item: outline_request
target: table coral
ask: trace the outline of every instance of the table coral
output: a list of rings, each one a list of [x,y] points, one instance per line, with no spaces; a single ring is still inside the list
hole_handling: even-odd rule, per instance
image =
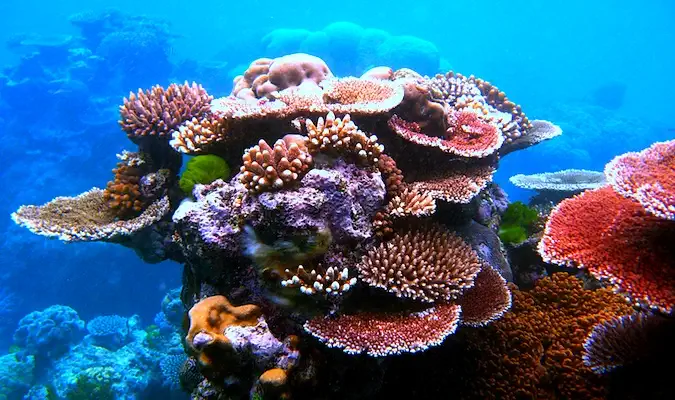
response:
[[[342,315],[333,320],[329,317],[323,317],[312,319],[305,324],[306,330],[330,347],[340,348],[348,354],[366,353],[372,356],[379,357],[407,352],[425,351],[428,347],[440,344],[446,337],[454,332],[458,325],[462,307],[452,304],[434,306],[418,312],[405,312],[373,313],[367,312],[351,315]]]
[[[672,264],[674,258],[673,247],[667,244],[675,242],[675,226],[673,221],[656,217],[649,213],[638,203],[620,196],[610,186],[586,192],[571,199],[566,199],[553,210],[546,226],[544,236],[539,245],[539,252],[545,261],[557,264],[572,265],[587,269],[594,276],[608,280],[611,285],[630,296],[636,303],[669,312],[675,307],[675,276]]]
[[[618,156],[608,163],[605,169],[605,173],[609,182],[617,193],[639,202],[649,213],[661,218],[675,220],[675,140],[657,143],[638,153],[632,152]]]

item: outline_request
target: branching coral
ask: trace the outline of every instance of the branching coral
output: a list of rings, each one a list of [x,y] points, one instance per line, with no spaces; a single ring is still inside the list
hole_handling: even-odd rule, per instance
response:
[[[311,154],[324,153],[345,157],[353,157],[357,160],[370,165],[377,165],[379,160],[378,158],[384,149],[377,141],[377,137],[373,135],[369,137],[358,128],[351,119],[348,113],[343,119],[337,118],[331,111],[325,118],[320,117],[315,125],[309,118],[306,122],[306,128],[308,137],[307,146]]]
[[[301,264],[293,271],[286,269],[284,272],[284,278],[281,282],[282,287],[299,288],[300,292],[304,294],[311,295],[317,294],[338,295],[342,294],[350,290],[357,282],[357,277],[351,277],[348,269],[344,268],[340,271],[331,266],[327,268],[320,264],[316,267],[308,271]]]
[[[480,270],[482,264],[475,252],[462,239],[438,225],[423,225],[418,227],[412,227],[395,235],[392,239],[379,245],[367,253],[357,267],[363,280],[372,286],[383,288],[399,297],[404,297],[422,300],[428,302],[453,300],[465,289],[473,285],[473,281]]]
[[[461,361],[461,367],[467,377],[468,393],[462,393],[466,398],[487,399],[517,399],[526,398],[549,399],[557,398],[580,399],[604,399],[603,381],[584,365],[581,354],[583,343],[595,324],[632,312],[632,308],[619,296],[606,289],[592,291],[583,289],[581,280],[562,272],[538,281],[534,289],[528,292],[514,291],[512,309],[488,328],[473,332],[469,338],[467,358]]]
[[[121,119],[119,123],[130,138],[135,138],[147,136],[156,136],[170,138],[172,133],[184,122],[194,118],[198,118],[208,113],[212,99],[203,88],[195,83],[191,85],[186,82],[182,85],[172,84],[166,89],[156,85],[151,89],[144,92],[140,90],[137,94],[130,93],[129,97],[124,99],[124,103],[120,108]]]
[[[304,138],[297,135],[286,135],[283,139],[277,140],[272,148],[262,139],[257,145],[247,150],[243,157],[243,164],[241,168],[240,180],[251,193],[257,193],[285,188],[297,183],[307,172],[312,167],[313,161],[312,156],[308,153]]]
[[[172,139],[169,143],[174,149],[180,152],[188,154],[196,154],[205,152],[208,148],[216,143],[226,140],[229,136],[229,131],[231,127],[231,121],[208,114],[200,118],[193,118],[184,122],[178,129],[173,132]]]
[[[351,315],[343,315],[336,318],[320,317],[311,320],[304,324],[306,330],[330,347],[341,348],[345,353],[352,354],[365,353],[372,356],[380,357],[407,352],[412,353],[425,350],[430,347],[442,343],[445,338],[453,333],[458,326],[461,310],[459,306],[452,304],[434,306],[421,312],[362,313]]]

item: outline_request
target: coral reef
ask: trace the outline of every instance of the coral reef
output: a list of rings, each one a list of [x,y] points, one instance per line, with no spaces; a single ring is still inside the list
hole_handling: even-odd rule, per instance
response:
[[[27,353],[42,358],[47,358],[60,355],[67,352],[73,344],[77,343],[85,335],[85,324],[79,317],[76,311],[67,306],[53,305],[42,311],[36,311],[29,314],[20,320],[19,325],[14,334],[14,343],[25,349]]]
[[[666,183],[662,186],[655,175],[650,187],[664,188],[653,191],[640,191],[642,201],[638,202],[634,196],[635,191],[629,191],[630,198],[622,196],[623,184],[630,182],[630,174],[636,174],[636,180],[648,175],[650,170],[659,170],[651,162],[649,149],[639,154],[649,160],[641,169],[637,167],[624,171],[622,179],[610,178],[611,186],[585,192],[571,199],[565,200],[554,209],[546,225],[544,236],[539,245],[539,252],[545,261],[563,265],[573,265],[585,269],[598,278],[607,280],[618,290],[627,294],[635,303],[670,313],[675,305],[675,277],[672,265],[672,247],[667,245],[675,239],[675,227],[672,220],[659,217],[668,215],[654,209],[667,210],[662,207],[645,209],[642,204],[664,204],[668,196]],[[615,168],[620,168],[620,156],[609,165],[607,176],[611,178]],[[654,149],[660,149],[669,145],[672,151],[674,142],[655,144]],[[662,162],[661,168],[667,168],[669,160],[665,157],[656,159]],[[629,153],[628,158],[637,157]]]
[[[94,189],[79,196],[57,198],[42,206],[23,206],[13,214],[14,221],[36,233],[69,241],[112,241],[132,248],[151,263],[169,258],[184,264],[182,290],[168,296],[153,325],[140,330],[136,318],[105,316],[89,321],[87,339],[57,362],[53,373],[65,376],[55,389],[61,397],[91,392],[102,396],[144,392],[154,378],[165,388],[184,387],[195,398],[287,398],[298,393],[300,398],[335,398],[362,390],[345,384],[366,370],[383,375],[388,356],[437,349],[464,324],[469,330],[502,321],[511,306],[510,269],[492,225],[508,201],[490,182],[502,155],[560,134],[559,127],[545,121],[531,120],[499,90],[483,80],[452,73],[429,78],[411,70],[377,66],[359,78],[336,76],[322,58],[303,53],[254,60],[228,96],[214,99],[198,84],[159,86],[128,96],[120,109],[122,128],[139,152],[122,154],[114,179],[105,190]],[[385,54],[400,48],[392,43],[428,46],[413,37],[382,37]],[[185,356],[181,352],[178,330],[185,309]],[[119,379],[117,365],[133,371],[135,380]],[[331,24],[328,30],[358,32],[348,23]],[[194,156],[179,180],[182,153]],[[145,361],[163,350],[158,362],[149,367]],[[92,365],[106,354],[116,362]],[[131,354],[141,355],[143,361],[131,366]],[[240,172],[228,178],[226,164]],[[113,53],[113,37],[103,46]],[[342,56],[355,50],[344,46]]]

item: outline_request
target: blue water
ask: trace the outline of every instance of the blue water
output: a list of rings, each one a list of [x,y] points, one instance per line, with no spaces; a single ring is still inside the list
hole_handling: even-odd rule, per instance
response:
[[[181,266],[172,262],[145,264],[129,249],[107,243],[69,244],[44,239],[14,225],[8,215],[22,204],[41,204],[59,195],[74,195],[109,181],[116,153],[133,148],[117,125],[118,105],[129,90],[190,80],[200,82],[215,96],[229,94],[233,77],[241,73],[252,60],[306,50],[306,37],[323,38],[309,47],[319,53],[338,75],[360,75],[368,65],[354,61],[361,57],[373,63],[388,63],[394,68],[411,67],[428,76],[451,69],[492,81],[531,116],[559,123],[565,133],[561,137],[505,157],[495,178],[514,200],[525,200],[532,194],[513,187],[507,179],[514,174],[544,172],[570,168],[601,169],[614,155],[644,148],[653,142],[675,137],[675,103],[670,98],[670,89],[675,86],[675,4],[665,0],[644,3],[620,0],[512,1],[355,1],[327,2],[205,1],[114,1],[122,16],[107,19],[101,16],[112,2],[99,0],[83,1],[58,2],[5,0],[0,9],[0,139],[1,170],[0,225],[0,354],[8,348],[20,317],[56,303],[73,307],[85,321],[99,315],[138,315],[147,324],[151,323],[167,291],[181,284]],[[364,55],[353,45],[374,28],[393,36],[413,36],[419,40],[415,44]],[[95,25],[74,25],[68,18],[87,12],[99,19]]]

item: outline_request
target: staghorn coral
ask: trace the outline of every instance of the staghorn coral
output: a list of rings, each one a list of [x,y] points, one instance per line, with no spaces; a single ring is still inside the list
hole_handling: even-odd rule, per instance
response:
[[[589,290],[583,289],[582,281],[563,272],[538,280],[532,291],[514,291],[511,311],[490,326],[473,332],[467,339],[467,354],[457,362],[461,369],[466,392],[459,392],[458,397],[470,399],[520,399],[525,398],[548,399],[562,398],[573,399],[603,399],[605,394],[604,381],[583,364],[581,354],[584,340],[595,324],[632,312],[632,308],[619,296],[607,289]]]
[[[675,254],[670,243],[675,242],[675,222],[659,218],[647,213],[641,205],[618,194],[610,186],[582,193],[573,198],[562,201],[551,213],[538,249],[541,256],[547,262],[562,265],[572,265],[586,269],[597,278],[605,279],[618,290],[627,294],[636,303],[668,312],[672,311],[675,306],[675,271],[672,265]]]
[[[464,204],[468,203],[485,188],[492,179],[494,168],[490,166],[476,165],[467,164],[463,162],[455,162],[446,164],[446,172],[441,172],[425,180],[416,181],[409,184],[408,187],[412,189],[425,194],[435,199],[453,203],[460,203]]]
[[[397,195],[402,188],[404,178],[400,169],[396,165],[396,161],[391,157],[385,154],[380,154],[378,161],[377,167],[383,176],[387,192],[387,197],[391,198]]]
[[[151,204],[137,217],[126,220],[118,220],[116,212],[108,206],[104,191],[96,187],[75,197],[58,197],[41,206],[23,205],[11,215],[15,223],[25,227],[35,234],[57,238],[64,241],[115,241],[131,235],[161,220],[170,210],[169,198],[165,196],[158,199]]]
[[[367,312],[351,315],[342,315],[335,318],[327,317],[318,317],[310,320],[304,324],[305,330],[330,347],[335,348],[341,348],[345,353],[352,354],[365,353],[374,357],[381,357],[398,354],[419,352],[440,344],[445,338],[456,330],[459,322],[461,311],[460,306],[452,304],[439,305],[419,312],[403,312],[375,313]]]
[[[412,226],[395,234],[393,238],[371,249],[357,266],[362,280],[372,286],[382,288],[398,296],[430,302],[441,301],[450,301],[458,297],[464,289],[472,286],[474,279],[481,269],[481,261],[471,247],[460,238],[439,225],[426,224],[418,226]]]
[[[209,112],[210,103],[213,98],[199,85],[195,83],[191,85],[186,82],[182,85],[172,84],[166,89],[157,85],[146,91],[139,90],[137,94],[130,93],[129,97],[124,99],[124,103],[120,108],[121,119],[119,122],[122,128],[132,140],[136,138],[147,136],[157,136],[170,139],[172,133],[184,122],[194,118],[200,118]]]
[[[114,180],[108,183],[103,195],[109,207],[114,210],[121,219],[127,219],[131,217],[136,216],[142,212],[145,206],[146,201],[143,197],[140,190],[140,179],[147,173],[148,166],[142,153],[133,153],[125,151],[121,154],[116,155],[120,161],[113,170],[114,176]]]
[[[282,139],[277,140],[272,148],[262,139],[257,145],[247,150],[243,157],[243,164],[241,168],[240,180],[251,193],[257,193],[285,188],[297,183],[309,170],[312,166],[313,160],[305,145],[305,138],[298,135],[287,135]]]
[[[338,118],[330,111],[325,119],[321,116],[315,125],[309,118],[305,124],[308,138],[307,143],[307,148],[311,154],[324,153],[345,157],[352,157],[368,165],[377,165],[380,155],[384,149],[382,145],[378,144],[377,137],[373,135],[369,137],[358,128],[351,119],[349,114],[345,115],[343,119]]]
[[[638,153],[632,152],[618,156],[608,163],[605,169],[605,173],[609,182],[617,193],[640,203],[646,211],[660,218],[675,220],[675,140],[655,143],[648,148]]]
[[[484,265],[474,279],[473,286],[466,290],[458,300],[458,302],[462,309],[462,325],[474,326],[484,326],[502,317],[507,310],[511,307],[512,301],[512,296],[506,281],[499,272],[490,266]]]

